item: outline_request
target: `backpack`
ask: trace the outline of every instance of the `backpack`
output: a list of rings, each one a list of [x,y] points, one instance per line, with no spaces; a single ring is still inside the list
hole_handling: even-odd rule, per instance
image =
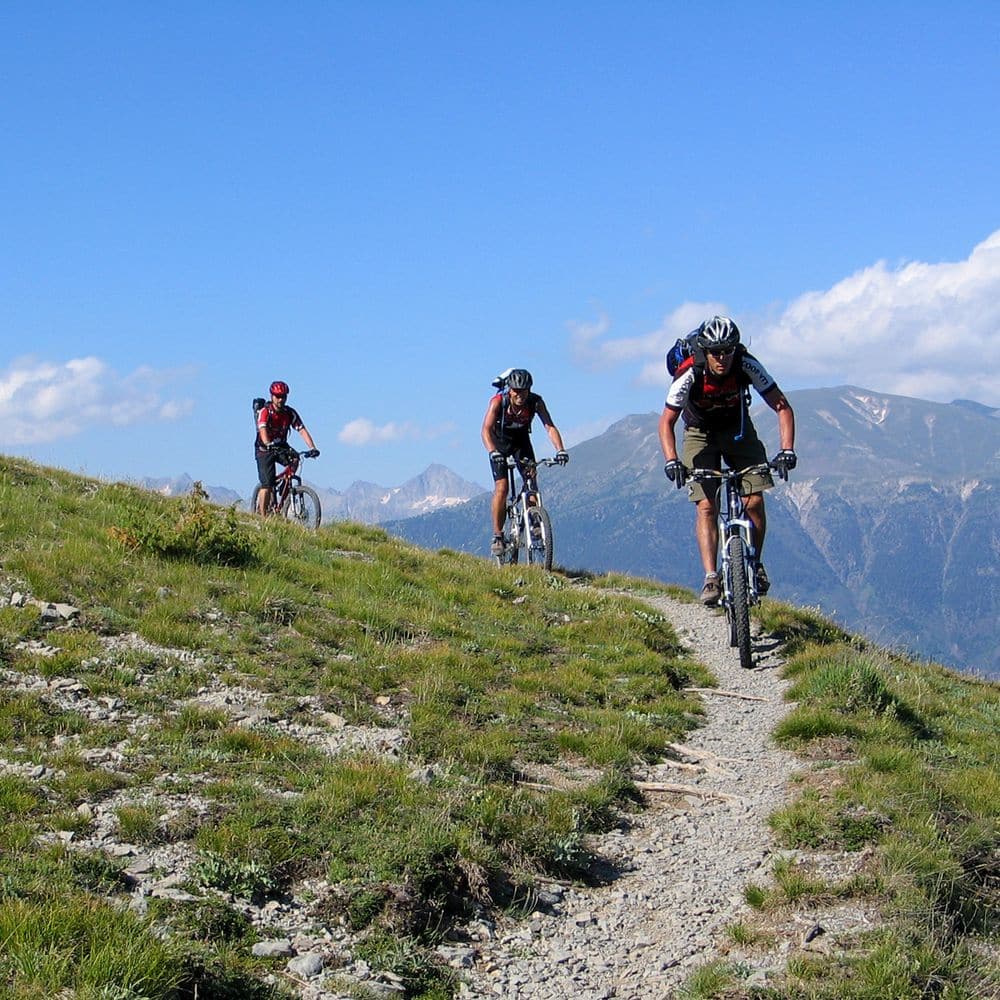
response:
[[[696,340],[699,331],[697,329],[678,339],[666,354],[666,366],[670,376],[674,377],[681,363],[689,357],[694,356],[696,364],[704,365],[704,353],[697,347]]]
[[[256,419],[259,413],[267,404],[267,400],[261,397],[253,398],[252,405],[252,409],[255,422],[256,424]]]
[[[494,388],[501,391],[505,390],[507,385],[507,378],[513,369],[509,368],[492,380],[491,385]]]

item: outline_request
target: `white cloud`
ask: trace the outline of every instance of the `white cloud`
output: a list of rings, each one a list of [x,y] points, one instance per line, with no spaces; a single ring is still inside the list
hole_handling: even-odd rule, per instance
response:
[[[601,371],[629,362],[640,361],[643,365],[638,375],[638,382],[646,384],[662,384],[666,381],[665,355],[668,348],[679,338],[698,326],[706,317],[726,312],[725,307],[718,303],[705,303],[689,302],[683,304],[666,316],[657,329],[640,337],[616,339],[603,339],[612,327],[609,318],[603,314],[593,323],[571,323],[571,349],[574,359],[580,364],[592,370]]]
[[[390,422],[379,426],[369,419],[362,416],[349,422],[338,433],[338,440],[349,446],[361,446],[390,443],[406,440],[430,440],[451,432],[456,428],[451,422],[435,427],[421,427],[411,422]]]
[[[828,384],[849,383],[883,391],[947,401],[960,396],[996,405],[1000,402],[1000,229],[973,249],[966,261],[931,264],[912,262],[893,268],[881,261],[837,283],[828,291],[806,293],[790,304],[775,322],[765,326],[753,345],[772,372],[783,377],[823,378]]]
[[[654,331],[636,338],[608,339],[611,323],[603,314],[596,323],[571,325],[571,352],[579,363],[598,370],[638,362],[637,382],[664,386],[667,379],[663,355],[675,339],[697,326],[705,318],[718,313],[734,315],[755,353],[784,387],[792,387],[798,379],[813,385],[853,384],[880,391],[944,401],[962,397],[1000,406],[1000,229],[973,249],[966,261],[936,263],[910,262],[892,267],[882,260],[844,279],[826,291],[805,292],[781,311],[756,318],[731,312],[721,303],[685,303],[670,313]]]
[[[0,445],[17,446],[44,443],[74,436],[91,427],[124,426],[146,421],[175,420],[193,410],[193,400],[164,400],[162,387],[177,375],[142,367],[124,375],[112,369],[100,358],[89,356],[61,362],[52,362],[30,357],[18,358],[0,373]]]

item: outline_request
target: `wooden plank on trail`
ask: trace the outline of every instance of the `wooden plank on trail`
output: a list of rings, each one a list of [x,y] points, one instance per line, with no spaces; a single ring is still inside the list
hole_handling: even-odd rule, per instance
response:
[[[747,694],[723,689],[700,687],[686,687],[681,690],[687,691],[730,697],[753,701],[766,702],[770,699],[760,696]]]

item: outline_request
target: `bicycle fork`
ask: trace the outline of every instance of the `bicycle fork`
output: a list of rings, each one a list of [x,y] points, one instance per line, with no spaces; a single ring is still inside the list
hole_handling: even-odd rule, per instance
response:
[[[747,518],[732,518],[725,524],[725,531],[721,534],[722,542],[722,571],[725,584],[723,591],[723,601],[728,604],[732,592],[731,561],[729,539],[735,535],[741,536],[746,556],[748,597],[751,604],[757,603],[758,597],[756,573],[757,563],[757,555],[753,540],[754,531],[752,522]]]

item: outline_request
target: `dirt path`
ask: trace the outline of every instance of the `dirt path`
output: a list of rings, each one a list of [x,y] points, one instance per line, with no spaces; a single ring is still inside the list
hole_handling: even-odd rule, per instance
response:
[[[684,645],[717,676],[720,688],[738,696],[704,693],[707,720],[674,755],[676,759],[649,768],[643,778],[650,805],[627,830],[616,830],[600,839],[596,849],[614,862],[622,874],[607,885],[591,888],[551,886],[542,897],[548,905],[525,921],[498,927],[494,939],[485,942],[462,995],[470,997],[595,1000],[601,998],[668,999],[694,968],[716,956],[714,940],[724,927],[749,912],[742,895],[747,881],[766,880],[772,847],[766,819],[785,799],[787,780],[797,765],[794,757],[773,747],[769,734],[790,707],[783,701],[784,682],[778,676],[780,650],[766,637],[754,638],[758,666],[749,672],[740,668],[736,651],[729,648],[725,618],[698,605],[658,596],[648,603],[671,620]],[[693,790],[683,793],[656,790],[661,785],[687,785]]]

